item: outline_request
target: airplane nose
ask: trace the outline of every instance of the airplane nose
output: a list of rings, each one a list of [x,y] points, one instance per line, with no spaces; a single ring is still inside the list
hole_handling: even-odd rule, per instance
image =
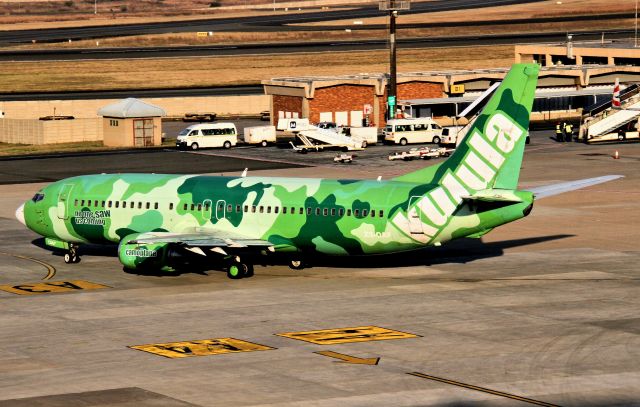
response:
[[[26,226],[26,224],[24,214],[24,204],[23,204],[19,206],[16,211],[15,214],[16,219],[21,223]]]

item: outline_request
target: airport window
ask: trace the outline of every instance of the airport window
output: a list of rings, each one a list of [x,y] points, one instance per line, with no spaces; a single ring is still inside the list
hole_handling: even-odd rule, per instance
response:
[[[146,209],[150,209],[150,204],[148,201],[146,204]]]
[[[188,207],[188,205],[186,202],[183,206],[183,210],[185,210],[186,211]]]
[[[251,210],[252,213],[255,213],[256,211],[256,206],[254,205],[252,205]]]
[[[193,211],[195,210],[195,204],[192,203],[190,207],[190,210]]]
[[[154,205],[154,209],[156,209],[156,211],[159,207],[159,204],[156,202]]]
[[[368,213],[368,210],[367,209],[363,209],[362,212],[362,217],[366,217]]]
[[[110,120],[110,126],[115,127],[119,126],[119,121],[117,120]]]
[[[339,208],[338,212],[338,216],[342,217],[343,216],[345,211],[344,212],[344,208]]]
[[[279,213],[279,207],[274,207],[274,213],[277,213],[275,214]]]
[[[259,208],[259,212],[262,213],[264,213],[264,206],[260,206]]]
[[[335,216],[336,214],[336,210],[337,209],[333,208],[331,210],[331,216]]]
[[[198,211],[202,211],[202,204],[199,203],[197,206],[197,209]]]
[[[169,205],[169,209],[172,210],[173,210],[174,206],[174,203],[170,203]]]
[[[324,208],[323,211],[323,216],[328,216],[328,208]]]

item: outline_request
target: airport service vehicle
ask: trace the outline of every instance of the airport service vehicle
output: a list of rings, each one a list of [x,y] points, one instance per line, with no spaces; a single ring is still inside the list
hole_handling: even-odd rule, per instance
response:
[[[354,140],[358,140],[362,141],[363,147],[367,147],[369,145],[373,145],[377,144],[378,140],[378,127],[337,127],[336,129],[338,133],[352,138]]]
[[[449,157],[454,150],[455,149],[448,149],[443,147],[435,148],[424,147],[422,148],[413,148],[408,151],[396,152],[389,155],[388,158],[389,161],[401,160],[408,161],[415,159],[427,159],[445,157]]]
[[[265,148],[269,143],[276,143],[276,131],[275,126],[254,126],[252,127],[244,127],[244,142],[248,144],[259,144]]]
[[[311,125],[308,119],[304,118],[279,118],[278,122],[276,127],[278,131],[295,133],[316,127]]]
[[[386,142],[403,145],[411,143],[432,143],[439,144],[442,138],[443,130],[432,118],[414,118],[412,119],[392,119],[388,121],[386,126],[383,130],[384,140]]]
[[[176,141],[177,148],[188,148],[194,150],[201,148],[205,148],[220,147],[229,148],[237,144],[237,130],[233,123],[220,122],[220,123],[195,124],[183,129],[179,134]]]
[[[79,262],[77,247],[83,243],[118,244],[118,258],[125,268],[138,272],[171,272],[204,263],[208,269],[223,268],[232,280],[252,276],[255,262],[274,263],[276,258],[284,258],[292,268],[302,268],[321,255],[345,256],[368,255],[407,251],[430,246],[439,246],[453,239],[465,237],[479,238],[497,227],[529,215],[536,199],[612,180],[620,176],[607,176],[558,184],[525,191],[517,188],[525,141],[539,68],[536,64],[515,64],[455,152],[446,161],[388,180],[340,180],[316,178],[141,174],[102,174],[71,177],[45,186],[16,210],[16,219],[44,238],[47,245],[65,252],[65,262]]]

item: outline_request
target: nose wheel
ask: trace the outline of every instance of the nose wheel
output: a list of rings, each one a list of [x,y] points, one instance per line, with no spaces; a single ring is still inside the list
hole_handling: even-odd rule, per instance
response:
[[[80,257],[77,253],[77,246],[73,245],[70,245],[68,250],[64,255],[64,259],[65,263],[69,264],[78,263],[81,261]]]

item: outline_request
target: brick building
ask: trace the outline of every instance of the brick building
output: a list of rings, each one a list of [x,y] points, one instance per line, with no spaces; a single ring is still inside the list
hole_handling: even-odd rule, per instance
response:
[[[307,78],[278,78],[262,82],[266,93],[271,96],[270,107],[274,124],[281,118],[289,118],[302,117],[309,118],[311,122],[332,121],[340,125],[361,126],[365,117],[371,125],[380,126],[385,125],[386,93],[387,79],[383,74],[365,75]],[[429,97],[436,98],[443,97],[448,90],[446,75],[438,74],[406,74],[398,76],[398,99],[413,99],[419,97]]]

